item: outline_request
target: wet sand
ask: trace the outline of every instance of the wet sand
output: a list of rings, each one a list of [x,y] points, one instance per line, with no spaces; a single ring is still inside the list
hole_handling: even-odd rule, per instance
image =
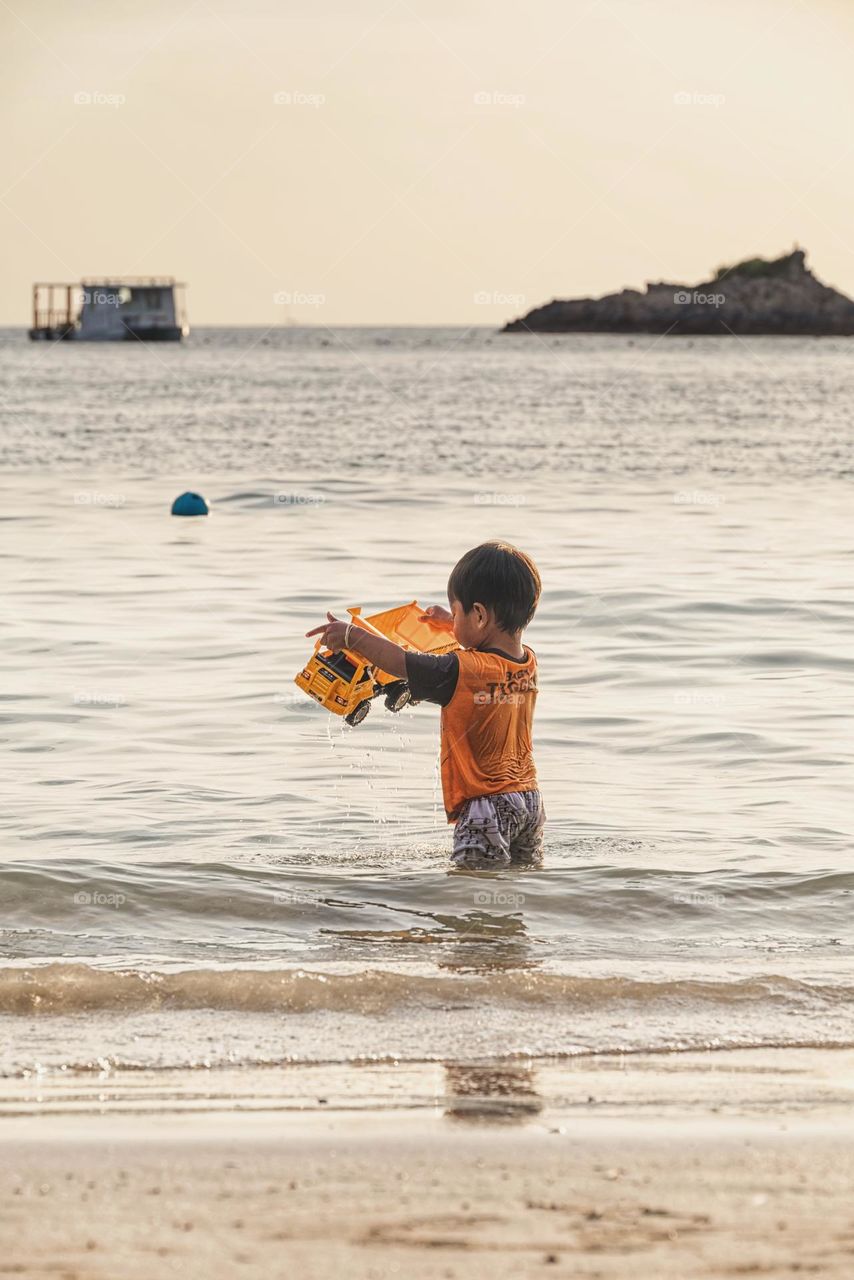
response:
[[[357,1089],[358,1068],[239,1073],[184,1073],[181,1081],[79,1079],[56,1086],[5,1080],[0,1124],[1,1274],[81,1280],[151,1280],[179,1274],[185,1280],[241,1275],[362,1278],[572,1276],[608,1278],[850,1276],[854,1268],[854,1054],[848,1051],[761,1051],[495,1068],[468,1065],[370,1069]],[[443,1088],[430,1100],[418,1090],[430,1080]]]

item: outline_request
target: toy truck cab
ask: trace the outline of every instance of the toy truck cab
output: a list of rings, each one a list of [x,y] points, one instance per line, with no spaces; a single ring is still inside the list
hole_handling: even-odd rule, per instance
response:
[[[314,653],[304,669],[295,678],[295,683],[311,697],[355,727],[368,715],[372,699],[384,694],[386,708],[396,713],[412,701],[408,682],[375,667],[357,653],[346,649],[335,652],[323,650],[319,639]],[[424,611],[417,601],[363,618],[360,607],[353,607],[348,610],[354,622],[395,642],[408,651],[438,653],[449,652],[459,647],[445,623],[421,620]]]
[[[333,713],[344,716],[347,723],[355,725],[362,721],[370,709],[371,700],[381,694],[386,687],[389,691],[386,700],[390,710],[398,711],[411,700],[406,683],[374,669],[366,660],[349,650],[316,652],[305,668],[296,678],[297,685]]]

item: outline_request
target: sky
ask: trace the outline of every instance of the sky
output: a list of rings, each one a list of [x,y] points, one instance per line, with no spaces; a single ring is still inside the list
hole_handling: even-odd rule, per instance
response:
[[[191,324],[498,324],[554,297],[596,295],[658,279],[698,283],[722,263],[804,247],[818,277],[854,295],[853,4],[848,0],[441,0],[23,0],[0,0],[0,129],[4,158],[0,180],[0,325],[28,324],[32,282],[118,275],[173,275],[187,283]]]

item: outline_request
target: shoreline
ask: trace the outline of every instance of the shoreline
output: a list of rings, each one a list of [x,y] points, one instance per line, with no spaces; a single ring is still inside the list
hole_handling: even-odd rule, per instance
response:
[[[796,1274],[849,1277],[854,1243],[850,1190],[854,1177],[854,1050],[737,1050],[518,1067],[448,1064],[373,1068],[325,1067],[206,1072],[120,1073],[123,1079],[3,1080],[0,1125],[0,1195],[7,1210],[0,1233],[5,1272],[33,1279],[56,1274],[81,1280],[153,1280],[180,1272],[183,1280],[294,1273],[311,1280],[342,1271],[358,1280],[390,1276],[506,1278],[539,1274],[607,1278],[759,1275],[774,1280]]]
[[[776,1117],[790,1110],[802,1114],[848,1117],[854,1097],[854,1047],[810,1047],[788,1046],[618,1053],[585,1053],[567,1057],[514,1057],[418,1061],[297,1062],[259,1065],[55,1070],[0,1077],[0,1143],[11,1122],[26,1118],[47,1128],[52,1117],[156,1116],[160,1114],[286,1113],[301,1116],[336,1113],[408,1114],[434,1117],[535,1120],[547,1124],[564,1118],[642,1116],[696,1118],[698,1110],[711,1116]]]

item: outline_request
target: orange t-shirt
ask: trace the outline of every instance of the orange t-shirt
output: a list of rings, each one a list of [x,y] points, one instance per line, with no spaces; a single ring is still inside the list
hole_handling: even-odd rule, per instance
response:
[[[455,821],[465,801],[482,796],[538,789],[532,750],[532,724],[537,692],[537,662],[534,652],[527,648],[525,661],[517,661],[497,652],[466,650],[458,651],[459,673],[454,694],[441,711],[441,769],[444,803],[449,822]]]

